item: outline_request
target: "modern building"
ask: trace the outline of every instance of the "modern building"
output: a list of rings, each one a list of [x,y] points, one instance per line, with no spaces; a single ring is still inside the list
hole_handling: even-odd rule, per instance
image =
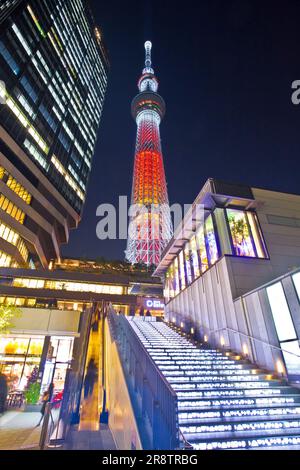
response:
[[[226,183],[210,178],[200,192],[183,222],[183,231],[177,231],[165,251],[161,261],[154,274],[164,277],[165,319],[188,333],[192,332],[202,341],[217,347],[230,348],[248,357],[261,367],[287,375],[294,380],[300,378],[300,350],[299,346],[300,330],[300,288],[299,281],[300,255],[300,196],[262,189]],[[198,204],[204,208],[204,221],[195,224],[195,211]]]
[[[151,56],[152,43],[148,40],[145,44],[146,56],[145,67],[138,83],[139,93],[132,102],[132,114],[137,124],[137,135],[133,179],[129,233],[126,254],[126,258],[131,264],[143,263],[147,265],[158,265],[162,252],[172,236],[172,225],[171,221],[167,188],[160,137],[160,123],[165,114],[165,104],[163,98],[157,93],[158,87],[158,82],[152,67]]]
[[[48,267],[50,259],[60,259],[60,246],[68,241],[70,230],[78,226],[84,205],[107,84],[108,63],[99,28],[95,24],[87,2],[80,0],[70,1],[56,0],[2,1],[0,12],[1,29],[0,39],[0,265],[8,267]]]

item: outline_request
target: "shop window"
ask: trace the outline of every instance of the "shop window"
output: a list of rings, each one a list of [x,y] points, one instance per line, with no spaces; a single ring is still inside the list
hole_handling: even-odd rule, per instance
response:
[[[268,256],[267,251],[267,249],[264,242],[262,233],[259,227],[259,226],[256,214],[251,212],[247,212],[247,216],[249,221],[250,226],[258,257],[261,258],[265,258]]]
[[[256,253],[255,248],[254,241],[252,237],[246,213],[244,211],[229,209],[227,209],[227,216],[235,255],[239,256],[252,257],[256,257]]]
[[[196,236],[197,238],[199,252],[201,271],[203,273],[207,270],[209,266],[206,248],[204,231],[203,227],[200,227],[198,231]]]
[[[176,295],[180,292],[179,277],[179,271],[178,262],[178,258],[175,258],[174,265],[174,272],[175,290],[175,295]]]
[[[193,278],[196,279],[200,276],[200,269],[198,256],[197,247],[196,237],[194,236],[193,236],[190,243],[191,253],[191,260],[193,272]]]
[[[205,234],[207,249],[210,265],[212,265],[216,263],[216,262],[219,258],[219,252],[216,239],[213,221],[213,219],[211,215],[206,219],[205,226]]]
[[[189,285],[191,284],[193,280],[191,263],[192,263],[190,247],[190,245],[191,244],[187,243],[184,250],[185,266],[186,270],[186,274],[187,284]]]
[[[179,255],[179,262],[180,282],[181,290],[184,290],[186,287],[186,278],[185,273],[184,258],[184,254],[183,250],[182,250]]]

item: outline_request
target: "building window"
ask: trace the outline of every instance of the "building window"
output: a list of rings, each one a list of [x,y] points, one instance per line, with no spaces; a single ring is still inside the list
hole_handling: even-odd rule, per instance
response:
[[[197,237],[193,236],[190,243],[191,253],[191,260],[193,272],[193,278],[194,280],[198,278],[200,275],[200,270],[198,254],[197,247],[197,243],[196,238]]]
[[[246,213],[243,211],[231,209],[227,209],[226,211],[234,250],[234,254],[237,256],[256,257],[256,253],[248,222]]]
[[[15,205],[7,198],[2,194],[0,192],[0,208],[17,221],[22,224],[24,224],[25,217],[25,213]]]
[[[22,185],[18,183],[16,179],[15,179],[10,175],[9,175],[3,167],[0,167],[0,179],[3,180],[5,176],[6,177],[7,177],[6,185],[18,196],[27,204],[30,205],[31,203],[32,197],[29,193]]]
[[[190,244],[188,243],[187,243],[184,250],[185,266],[186,270],[186,274],[187,284],[189,285],[191,284],[193,280],[191,262],[192,264],[192,260],[190,248]]]
[[[283,287],[281,282],[279,282],[266,289],[271,309],[276,330],[284,358],[287,370],[290,375],[300,375],[300,350],[296,332],[290,310],[289,306],[287,302]],[[298,279],[296,274],[293,278],[297,290]]]
[[[256,214],[255,213],[232,209],[227,209],[226,211],[234,253],[237,256],[266,258],[266,249],[258,223]]]
[[[18,65],[2,41],[0,41],[0,53],[15,75],[18,75],[20,71],[20,69]]]
[[[204,229],[202,225],[199,229],[196,236],[197,238],[199,252],[199,256],[201,268],[201,273],[204,273],[208,268],[209,267],[207,254],[205,240],[205,238]]]
[[[179,262],[180,282],[181,290],[184,290],[186,287],[186,281],[184,261],[184,254],[183,250],[182,250],[179,255]]]
[[[216,262],[219,258],[219,252],[215,233],[212,215],[211,215],[206,219],[205,224],[205,237],[206,241],[207,249],[210,265],[212,265],[216,263]]]

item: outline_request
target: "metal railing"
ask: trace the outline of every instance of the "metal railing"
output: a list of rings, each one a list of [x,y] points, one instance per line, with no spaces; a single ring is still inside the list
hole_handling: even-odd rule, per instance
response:
[[[150,423],[151,433],[147,433],[148,438],[144,448],[154,449],[171,450],[179,447],[179,437],[178,414],[177,396],[173,389],[159,370],[135,332],[127,318],[122,315],[118,315],[114,312],[110,311],[108,319],[112,332],[117,343],[119,355],[121,360],[131,398],[135,403],[134,407],[142,419],[138,421],[145,423]],[[141,432],[142,436],[146,432]]]
[[[207,342],[212,345],[216,347],[226,347],[226,339],[221,334],[225,332],[228,333],[229,347],[231,347],[230,335],[238,335],[239,342],[242,342],[240,338],[245,338],[247,341],[247,347],[250,346],[251,351],[244,351],[241,353],[242,355],[253,359],[254,361],[259,362],[260,360],[256,351],[256,343],[261,345],[270,349],[272,353],[275,351],[278,353],[277,360],[279,356],[285,364],[285,359],[283,355],[288,355],[299,362],[299,370],[300,368],[300,355],[290,351],[286,350],[279,346],[274,345],[267,341],[239,331],[229,327],[224,327],[214,330],[207,330],[209,338]],[[283,375],[288,376],[288,372],[285,366],[286,371],[283,370],[279,372]]]
[[[61,417],[61,412],[62,400],[55,402],[47,403],[45,411],[41,433],[40,437],[39,446],[40,450],[44,450],[48,447],[56,447],[61,445],[61,440],[63,433],[64,426]]]

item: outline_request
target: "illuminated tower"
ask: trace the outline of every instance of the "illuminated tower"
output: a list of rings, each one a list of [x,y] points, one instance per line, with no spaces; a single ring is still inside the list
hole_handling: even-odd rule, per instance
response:
[[[145,44],[146,57],[144,70],[138,83],[139,93],[132,101],[132,114],[137,124],[137,135],[134,168],[129,232],[126,255],[127,260],[132,264],[141,263],[149,265],[158,265],[162,253],[172,236],[172,227],[165,175],[160,136],[160,123],[165,113],[165,103],[162,97],[157,93],[158,87],[158,82],[153,70],[151,60],[152,43],[148,40]]]

